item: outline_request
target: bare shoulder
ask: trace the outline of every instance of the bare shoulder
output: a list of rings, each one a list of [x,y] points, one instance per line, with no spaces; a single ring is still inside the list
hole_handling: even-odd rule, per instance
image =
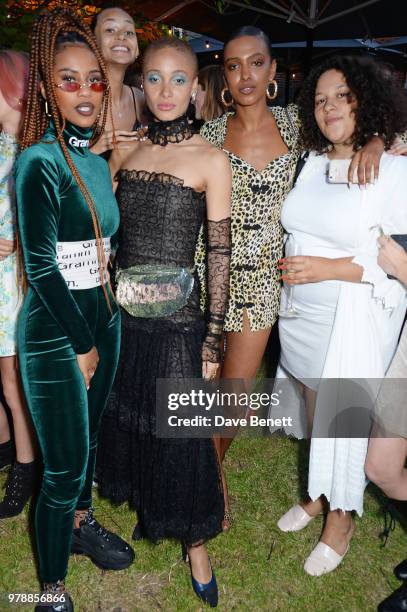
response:
[[[199,159],[199,168],[206,187],[208,210],[211,210],[211,214],[215,214],[212,209],[213,199],[215,195],[215,202],[219,196],[223,202],[228,202],[230,198],[230,193],[232,181],[232,176],[230,162],[225,152],[200,137],[197,143],[197,150],[199,147],[199,156],[196,158]]]
[[[209,142],[203,137],[198,135],[196,138],[197,149],[199,146],[199,151],[202,161],[204,160],[212,172],[212,169],[217,172],[228,171],[230,168],[230,164],[226,153]]]

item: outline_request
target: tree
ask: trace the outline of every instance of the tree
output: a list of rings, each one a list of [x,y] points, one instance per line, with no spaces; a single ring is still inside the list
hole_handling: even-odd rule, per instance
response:
[[[102,0],[89,3],[85,0],[8,0],[0,4],[0,38],[2,47],[27,51],[29,47],[29,41],[33,20],[41,11],[63,6],[69,7],[81,14],[86,21],[91,21],[92,17],[102,9],[106,3]],[[141,48],[151,41],[169,33],[169,27],[161,23],[151,22],[140,13],[135,13],[131,1],[120,1],[116,2],[134,18]]]

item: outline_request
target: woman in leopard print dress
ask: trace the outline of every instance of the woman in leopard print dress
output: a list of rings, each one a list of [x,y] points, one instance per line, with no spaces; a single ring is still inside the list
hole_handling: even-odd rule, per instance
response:
[[[267,101],[277,96],[276,61],[271,58],[269,37],[261,30],[251,26],[246,26],[233,33],[224,47],[224,75],[227,86],[222,93],[224,105],[233,105],[235,110],[205,124],[201,130],[201,135],[228,154],[233,176],[231,229],[232,244],[229,303],[224,328],[226,335],[226,349],[222,370],[222,378],[249,380],[254,379],[263,357],[272,327],[277,319],[280,300],[280,272],[277,264],[283,253],[283,233],[280,218],[282,204],[292,186],[296,166],[301,152],[298,110],[295,105],[268,108]],[[357,167],[362,175],[366,166],[366,182],[368,182],[372,163],[376,166],[384,145],[381,141],[366,145],[363,153],[356,154],[352,166]],[[233,438],[218,438],[215,442],[221,462]],[[225,510],[224,530],[228,529],[231,521],[224,476]],[[196,262],[201,271],[204,266],[204,247],[197,253]]]

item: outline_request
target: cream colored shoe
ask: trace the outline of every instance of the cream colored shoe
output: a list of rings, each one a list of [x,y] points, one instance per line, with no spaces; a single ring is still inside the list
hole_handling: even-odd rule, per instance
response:
[[[322,542],[319,542],[304,563],[304,571],[313,576],[320,576],[331,572],[337,568],[342,561],[349,549],[349,544],[343,556],[339,555],[336,551],[326,544]]]
[[[298,504],[289,509],[278,521],[277,525],[281,531],[286,532],[299,531],[306,527],[315,517],[311,516]]]

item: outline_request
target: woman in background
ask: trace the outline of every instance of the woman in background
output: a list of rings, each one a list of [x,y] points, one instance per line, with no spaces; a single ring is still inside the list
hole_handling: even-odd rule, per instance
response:
[[[32,425],[27,412],[18,371],[16,353],[16,327],[20,301],[17,277],[17,263],[15,250],[16,230],[16,217],[13,172],[15,157],[18,151],[20,133],[26,101],[28,78],[28,58],[25,54],[3,49],[0,53],[0,298],[0,371],[3,394],[12,415],[15,445],[15,458],[7,416],[4,407],[0,403],[0,467],[13,463],[7,482],[4,499],[0,503],[0,519],[14,516],[20,513],[33,491],[35,476],[34,445]]]
[[[198,86],[195,101],[196,119],[204,122],[211,121],[219,117],[223,114],[225,109],[222,103],[222,91],[224,84],[223,76],[221,67],[217,65],[210,65],[201,69],[198,74]]]
[[[407,412],[406,408],[407,386],[407,324],[404,325],[397,350],[381,387],[375,409],[374,423],[365,466],[367,477],[379,487],[390,499],[393,506],[405,517],[407,513],[407,471],[406,467],[407,449]],[[379,240],[380,247],[378,263],[386,273],[396,278],[407,288],[407,251],[389,236],[381,236]],[[378,612],[401,612],[407,609],[407,559],[403,559],[394,570],[396,577],[404,583],[379,605]]]
[[[108,115],[105,128],[98,141],[92,148],[93,153],[102,154],[108,159],[112,148],[128,148],[131,142],[137,139],[136,127],[139,128],[144,106],[144,97],[138,88],[125,85],[124,81],[127,68],[133,64],[139,55],[139,51],[134,21],[132,17],[119,6],[102,10],[94,19],[92,26],[96,39],[106,64],[111,90],[111,111]]]

